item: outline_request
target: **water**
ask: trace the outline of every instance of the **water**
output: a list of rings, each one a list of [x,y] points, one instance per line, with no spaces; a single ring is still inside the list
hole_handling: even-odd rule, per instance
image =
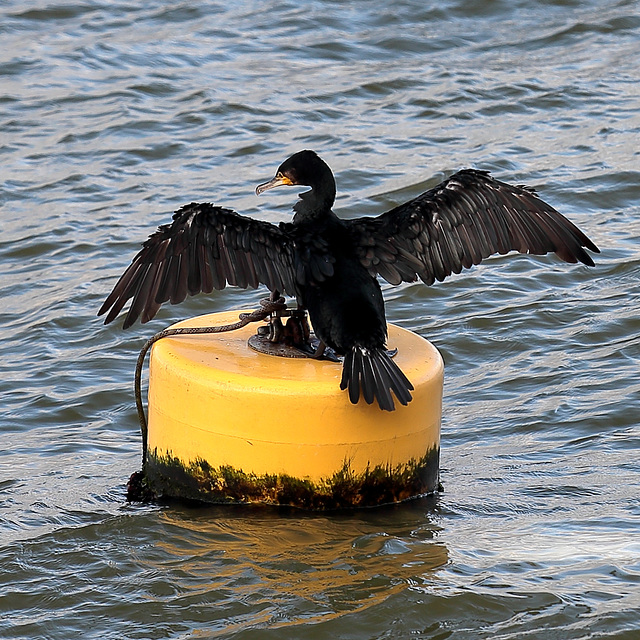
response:
[[[283,2],[160,2],[7,0],[0,7],[1,307],[0,636],[8,638],[231,638],[634,639],[640,637],[640,380],[638,374],[640,322],[640,157],[640,13],[638,1],[461,2]],[[146,336],[182,317],[254,304],[264,293],[230,290],[163,310],[152,324],[122,332],[118,322],[105,328],[94,313],[144,238],[183,203],[207,199],[273,222],[285,219],[295,193],[286,190],[257,199],[252,192],[288,154],[302,148],[315,148],[337,172],[340,215],[378,213],[421,192],[463,165],[488,169],[505,181],[529,184],[582,227],[603,250],[594,269],[562,264],[553,258],[499,257],[433,288],[411,285],[385,289],[389,319],[434,341],[446,360],[442,455],[443,495],[392,508],[343,514],[306,514],[257,509],[130,505],[125,502],[125,480],[139,467],[140,441],[132,394],[134,360]]]

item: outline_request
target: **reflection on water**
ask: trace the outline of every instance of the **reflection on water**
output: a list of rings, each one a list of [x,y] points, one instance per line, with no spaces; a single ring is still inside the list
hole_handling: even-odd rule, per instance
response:
[[[135,6],[104,0],[79,2],[4,2],[0,8],[0,153],[3,159],[0,186],[0,376],[2,447],[0,454],[0,636],[11,638],[119,638],[298,637],[491,639],[636,637],[640,614],[638,524],[640,227],[637,137],[640,129],[637,47],[640,25],[636,3],[502,3],[446,1],[435,6],[404,0],[387,6],[326,1],[172,5],[156,0]],[[503,180],[535,186],[543,197],[576,222],[603,250],[594,269],[566,265],[547,257],[498,257],[432,288],[414,284],[385,288],[389,320],[431,339],[446,362],[441,497],[386,509],[341,514],[124,504],[125,479],[139,466],[140,440],[132,393],[133,363],[145,337],[182,317],[255,305],[265,293],[228,290],[163,309],[154,323],[123,332],[117,323],[105,328],[94,314],[143,239],[186,201],[212,201],[273,222],[289,219],[292,191],[259,202],[252,189],[299,148],[315,148],[336,171],[339,215],[377,214],[416,195],[465,165],[490,170]]]
[[[246,509],[218,508],[189,509],[176,506],[160,511],[128,507],[128,513],[85,527],[63,529],[30,544],[28,553],[9,545],[9,561],[1,571],[27,587],[48,575],[53,593],[60,590],[60,594],[49,598],[51,608],[74,609],[81,606],[87,616],[97,615],[106,607],[127,619],[137,606],[152,618],[162,610],[164,623],[179,627],[187,612],[191,625],[207,624],[210,630],[228,631],[263,626],[276,627],[331,620],[378,605],[412,584],[424,584],[434,570],[447,564],[447,547],[437,539],[441,527],[419,516],[436,504],[433,498],[398,509],[328,516],[257,508]],[[23,610],[16,620],[26,637],[38,628],[31,617],[39,605],[35,596],[25,607],[22,596],[11,593],[4,598],[7,607]],[[56,548],[55,555],[46,555],[46,548]],[[390,520],[389,515],[394,512],[398,517]]]
[[[211,575],[211,584],[219,587],[234,583],[231,601],[248,599],[263,603],[266,614],[276,622],[280,616],[272,604],[284,600],[296,609],[300,617],[308,621],[327,619],[375,605],[404,588],[419,575],[425,576],[447,562],[447,548],[435,539],[440,528],[434,524],[396,521],[393,530],[385,529],[389,519],[379,517],[319,516],[258,510],[250,519],[244,514],[238,516],[225,510],[217,515],[206,509],[200,518],[191,513],[164,512],[163,525],[175,532],[170,543],[159,543],[158,547],[169,557],[180,558],[180,570],[194,577],[200,586],[205,575]],[[242,577],[238,575],[237,563],[225,566],[222,555],[243,559]],[[216,522],[211,515],[223,516],[223,523]]]

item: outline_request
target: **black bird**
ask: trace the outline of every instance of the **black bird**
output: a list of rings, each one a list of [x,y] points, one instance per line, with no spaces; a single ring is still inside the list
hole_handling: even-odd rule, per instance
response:
[[[565,262],[595,265],[585,249],[599,253],[595,244],[570,221],[537,197],[532,189],[499,182],[484,171],[463,169],[437,186],[379,216],[342,220],[332,212],[337,187],[331,169],[314,151],[303,150],[288,158],[278,169],[274,178],[256,188],[257,194],[281,185],[304,185],[310,187],[294,205],[293,222],[276,225],[241,216],[231,210],[206,203],[185,205],[174,214],[172,223],[160,226],[146,241],[97,314],[107,313],[105,324],[114,320],[129,299],[133,299],[122,327],[130,327],[140,316],[143,323],[153,318],[163,302],[180,303],[189,295],[223,289],[227,285],[256,288],[260,284],[296,298],[300,306],[307,309],[313,329],[322,343],[345,357],[340,389],[348,388],[350,401],[357,404],[361,393],[369,405],[376,399],[381,409],[394,410],[393,394],[403,406],[410,402],[413,386],[386,351],[386,324],[384,304],[377,274],[393,285],[420,279],[428,286],[493,254],[514,251],[539,255],[553,252]]]

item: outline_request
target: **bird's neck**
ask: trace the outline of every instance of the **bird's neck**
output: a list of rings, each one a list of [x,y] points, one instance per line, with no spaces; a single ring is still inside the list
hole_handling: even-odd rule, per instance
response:
[[[330,213],[335,200],[336,190],[335,181],[332,175],[328,175],[319,185],[312,186],[309,191],[299,194],[299,199],[293,206],[295,213],[293,221],[298,222],[322,216]]]

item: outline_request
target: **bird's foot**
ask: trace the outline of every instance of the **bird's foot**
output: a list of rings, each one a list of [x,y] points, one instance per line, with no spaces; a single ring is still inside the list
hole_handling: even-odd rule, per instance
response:
[[[335,351],[329,347],[323,342],[314,337],[311,337],[309,342],[304,345],[297,345],[296,348],[307,356],[316,359],[325,359],[334,362],[341,362],[340,358],[336,355]]]

